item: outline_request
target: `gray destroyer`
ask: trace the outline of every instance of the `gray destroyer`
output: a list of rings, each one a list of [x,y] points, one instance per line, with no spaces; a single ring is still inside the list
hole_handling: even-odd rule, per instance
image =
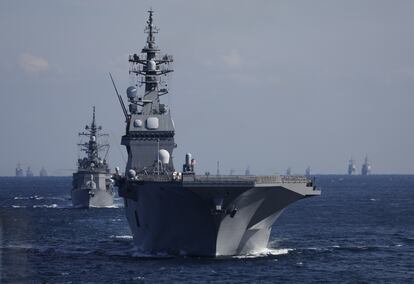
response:
[[[109,144],[102,143],[98,143],[98,138],[109,135],[101,133],[102,127],[96,125],[95,120],[95,107],[93,107],[93,117],[91,125],[86,125],[84,132],[79,133],[79,137],[87,137],[87,142],[77,144],[82,152],[86,153],[85,157],[78,159],[78,167],[77,172],[73,174],[72,188],[71,193],[72,202],[74,207],[86,208],[93,207],[107,207],[113,205],[114,192],[110,177],[111,177],[109,168],[105,158],[103,159],[99,156],[100,152],[105,152],[105,156],[107,155],[109,148]]]
[[[364,165],[363,163],[361,170],[361,175],[370,175],[371,173],[371,165],[368,159],[368,156],[366,156],[364,161]]]
[[[15,170],[15,176],[18,177],[22,177],[24,176],[24,172],[19,162]]]
[[[196,175],[194,169],[195,161],[189,152],[186,156],[181,171],[176,170],[173,164],[172,153],[176,145],[174,141],[175,129],[168,107],[160,102],[160,97],[168,93],[165,84],[165,76],[172,71],[170,64],[174,59],[169,55],[160,55],[160,50],[156,45],[154,35],[159,31],[153,24],[153,11],[149,11],[149,17],[146,28],[147,37],[146,44],[141,53],[130,55],[130,74],[136,77],[136,85],[127,88],[129,107],[128,112],[114,84],[120,102],[126,119],[126,133],[122,138],[121,144],[126,146],[128,157],[126,168],[126,176],[120,175],[119,168],[113,177],[119,190],[119,195],[124,198],[126,216],[133,235],[133,242],[139,250],[149,253],[163,253],[196,256],[229,256],[261,252],[267,248],[272,226],[285,207],[293,202],[306,197],[320,195],[320,191],[313,186],[312,181],[304,177],[294,176],[224,176]],[[137,86],[144,86],[143,95],[138,95]]]
[[[356,170],[355,161],[351,158],[349,161],[348,165],[348,169],[347,171],[348,175],[354,175],[356,174]]]

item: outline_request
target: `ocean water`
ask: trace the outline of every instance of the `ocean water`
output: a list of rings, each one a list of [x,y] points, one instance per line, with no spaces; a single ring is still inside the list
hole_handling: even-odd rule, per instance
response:
[[[268,250],[254,255],[221,259],[180,257],[164,255],[143,255],[134,250],[131,235],[125,218],[121,199],[117,198],[114,208],[97,209],[75,209],[71,207],[70,196],[71,179],[67,177],[31,178],[0,178],[0,283],[17,282],[86,283],[143,283],[176,282],[273,283],[277,282],[304,283],[337,282],[344,283],[414,283],[414,176],[317,176],[317,186],[322,189],[322,196],[302,200],[288,207],[273,227]]]

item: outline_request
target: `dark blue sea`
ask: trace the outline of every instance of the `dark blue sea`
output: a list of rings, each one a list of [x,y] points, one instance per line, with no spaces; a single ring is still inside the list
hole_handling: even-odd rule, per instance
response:
[[[323,191],[321,196],[301,200],[287,208],[275,224],[272,231],[269,250],[264,254],[222,259],[214,259],[143,255],[134,250],[131,235],[125,218],[121,199],[117,198],[115,208],[97,209],[71,209],[70,195],[71,177],[29,178],[0,178],[0,282],[61,283],[109,283],[207,282],[242,283],[318,283],[322,282],[349,283],[414,283],[414,176],[316,176],[317,185]]]

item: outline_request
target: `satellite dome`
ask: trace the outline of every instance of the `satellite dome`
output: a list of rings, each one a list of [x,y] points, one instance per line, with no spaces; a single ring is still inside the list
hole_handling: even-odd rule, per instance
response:
[[[93,142],[96,142],[96,136],[92,136],[91,139]]]
[[[155,71],[156,69],[156,64],[154,60],[149,60],[147,66],[148,71]]]
[[[130,99],[134,99],[137,95],[137,88],[135,86],[132,86],[128,87],[126,91],[127,95],[128,98]]]
[[[140,127],[144,124],[143,123],[140,119],[135,119],[133,125],[134,123],[134,127]]]
[[[163,164],[168,164],[170,159],[170,154],[167,150],[163,149],[160,149],[159,152],[159,156],[160,160],[162,163]]]

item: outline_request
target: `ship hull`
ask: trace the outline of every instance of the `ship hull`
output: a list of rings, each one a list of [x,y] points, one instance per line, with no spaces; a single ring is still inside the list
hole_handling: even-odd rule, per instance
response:
[[[311,194],[316,195],[314,190],[301,184],[283,185],[274,186],[270,185],[252,186],[200,186],[177,184],[162,184],[153,182],[145,183],[130,183],[120,189],[120,195],[125,197],[125,206],[126,214],[133,236],[134,243],[140,251],[150,253],[161,253],[196,256],[227,256],[249,254],[262,251],[267,248],[272,225],[280,215],[286,206]]]
[[[100,173],[75,173],[73,176],[73,187],[71,193],[72,202],[73,206],[78,208],[101,207],[108,207],[113,206],[113,202],[114,194],[112,187],[110,183],[108,174]],[[92,174],[97,182],[96,183],[96,188],[92,189],[87,187],[86,184],[89,180]]]
[[[83,188],[79,189],[73,190],[71,195],[72,199],[72,203],[74,207],[80,208],[99,207],[109,207],[113,205],[113,194],[106,190],[99,190],[92,192],[88,189]]]

